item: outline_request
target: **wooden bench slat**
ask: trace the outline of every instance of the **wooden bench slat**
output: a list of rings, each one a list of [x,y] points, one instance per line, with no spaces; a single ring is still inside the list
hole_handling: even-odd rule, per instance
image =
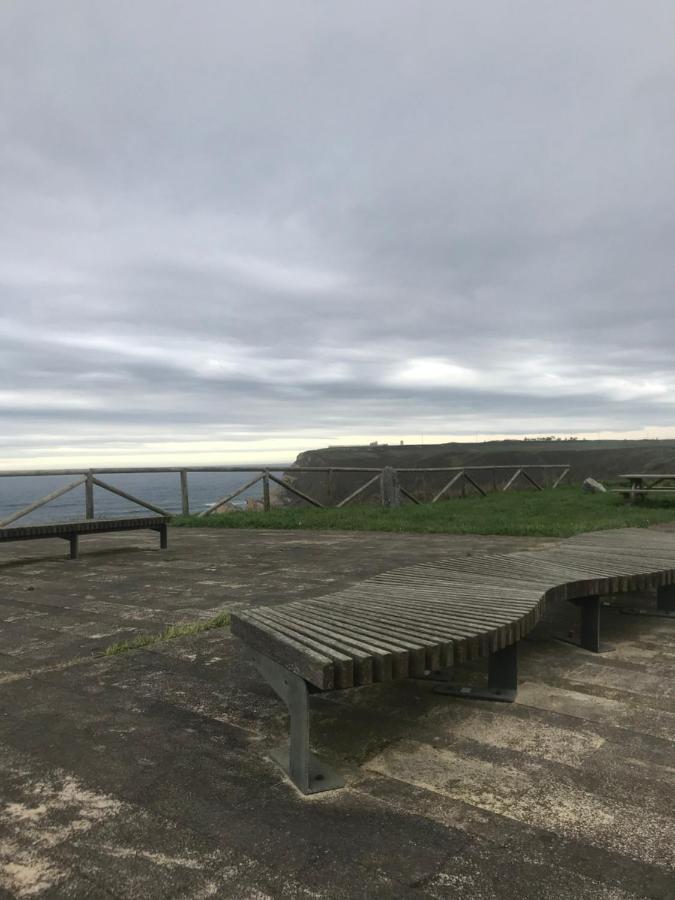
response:
[[[378,628],[391,630],[396,629],[417,641],[425,650],[426,655],[424,665],[425,669],[436,669],[446,667],[452,664],[449,660],[454,654],[452,642],[475,636],[473,629],[463,634],[459,629],[449,630],[445,618],[440,615],[431,621],[421,610],[410,616],[393,602],[380,604],[368,603],[368,612],[363,614],[364,604],[357,598],[346,604],[341,602],[339,607],[342,612],[351,611],[354,616],[360,618],[367,614],[376,623]]]
[[[350,615],[351,609],[340,604],[334,608],[322,606],[317,601],[316,608],[321,611],[321,615],[335,624],[350,628],[353,634],[362,634],[383,647],[390,647],[394,653],[394,678],[406,678],[414,672],[424,671],[425,666],[426,646],[398,624],[394,625],[373,615],[371,610],[365,609],[357,616]]]
[[[242,613],[231,616],[231,631],[253,649],[269,657],[323,691],[334,689],[335,683],[333,662],[328,656],[316,653],[301,643],[289,638],[281,639],[276,629],[252,618],[250,613]]]
[[[430,573],[424,576],[428,581],[454,588],[462,586],[466,587],[479,586],[491,593],[499,593],[506,591],[514,595],[520,595],[539,594],[544,590],[559,583],[559,579],[552,577],[548,579],[532,576],[526,580],[525,575],[517,581],[511,577],[508,572],[502,575],[483,573],[473,569],[463,569],[441,576],[434,576]]]
[[[361,645],[370,647],[374,662],[375,680],[389,681],[395,678],[408,677],[410,670],[409,652],[414,649],[420,649],[411,641],[404,647],[397,637],[386,629],[369,627],[369,621],[355,621],[345,616],[333,615],[329,610],[302,610],[301,615],[317,626],[327,625],[340,631]],[[381,677],[377,672],[381,669],[383,673]]]
[[[572,551],[561,552],[555,559],[561,564],[568,563],[576,569],[594,578],[613,576],[617,577],[642,575],[656,573],[662,569],[663,565],[653,563],[648,559],[641,561],[639,567],[640,571],[636,572],[637,565],[626,562],[625,557],[619,556],[613,561],[603,559],[599,557],[591,557]]]
[[[457,576],[444,578],[439,578],[428,576],[413,575],[409,580],[400,575],[388,581],[379,581],[374,583],[367,581],[362,583],[376,590],[384,590],[404,588],[409,588],[411,592],[421,590],[451,593],[457,588],[461,587],[465,592],[473,590],[485,597],[493,596],[505,599],[529,598],[539,596],[544,585],[540,585],[536,588],[531,584],[527,587],[516,588],[512,586],[495,583],[486,584],[484,579]]]
[[[602,564],[619,561],[631,564],[633,570],[646,566],[661,566],[672,564],[673,560],[665,551],[646,550],[642,551],[627,549],[619,551],[601,550],[594,548],[589,549],[576,546],[572,548],[566,548],[564,552],[574,558],[585,559]]]
[[[350,608],[358,618],[368,618],[376,623],[380,623],[380,627],[397,628],[402,634],[415,635],[415,627],[419,622],[419,615],[407,605],[398,608],[394,602],[378,601],[366,602],[362,599],[355,598],[340,604],[341,613]],[[468,658],[472,658],[475,654],[475,649],[470,646],[471,642],[475,642],[485,637],[482,631],[479,635],[475,628],[457,623],[449,635],[452,640],[462,640],[468,642]]]
[[[409,630],[401,627],[401,623],[394,623],[374,614],[372,609],[360,610],[358,615],[349,615],[353,611],[347,606],[340,604],[334,611],[323,606],[322,614],[338,625],[341,621],[348,624],[355,631],[361,631],[383,646],[389,646],[401,648],[394,658],[395,663],[394,678],[408,677],[425,670],[426,666],[427,654],[433,645],[420,635],[411,634]],[[407,669],[408,675],[404,674]]]
[[[572,565],[562,563],[553,559],[549,556],[543,557],[540,559],[532,559],[531,557],[519,558],[511,562],[511,565],[526,573],[530,573],[534,576],[541,577],[545,584],[550,585],[559,584],[561,579],[572,577],[583,578],[585,573],[580,571]]]
[[[486,583],[505,581],[516,584],[520,581],[524,587],[529,584],[539,584],[543,587],[550,584],[556,584],[560,573],[549,571],[544,558],[534,561],[527,557],[521,561],[510,559],[506,557],[493,557],[482,559],[474,556],[458,562],[453,568],[442,566],[442,571],[451,575],[465,574],[486,580]]]
[[[497,648],[501,642],[499,638],[503,636],[506,623],[487,622],[479,617],[470,617],[466,615],[450,612],[438,606],[433,610],[429,607],[417,606],[414,612],[410,612],[409,604],[396,602],[393,598],[390,603],[383,604],[382,609],[388,610],[396,615],[397,620],[406,623],[406,627],[410,627],[408,623],[417,622],[429,628],[440,638],[444,640],[456,640],[460,637],[471,642],[475,640],[492,643]]]
[[[373,647],[365,644],[344,634],[327,627],[325,623],[320,624],[314,623],[305,615],[297,617],[285,606],[282,612],[271,606],[268,610],[270,619],[282,623],[290,623],[302,633],[334,650],[351,655],[354,663],[354,677],[355,683],[363,685],[373,683]]]
[[[367,581],[363,583],[374,596],[388,596],[392,594],[402,594],[412,598],[416,596],[431,596],[455,598],[462,597],[477,601],[486,600],[494,600],[503,607],[531,606],[532,602],[537,602],[541,594],[541,587],[537,592],[531,589],[520,591],[501,589],[497,586],[483,586],[478,583],[468,583],[458,578],[454,581],[444,581],[429,579],[414,579],[408,584],[402,579],[398,579],[389,585],[371,587]],[[352,589],[347,589],[347,594]]]
[[[389,601],[383,601],[380,609],[395,611],[398,619],[407,621],[424,623],[429,627],[434,627],[445,636],[455,637],[459,634],[464,637],[474,637],[485,640],[489,640],[508,624],[512,624],[509,620],[496,621],[494,616],[484,617],[479,614],[473,615],[466,610],[454,608],[438,603],[431,605],[416,604],[414,610],[410,609],[410,604],[399,598],[393,598]]]
[[[385,629],[373,627],[368,620],[355,622],[343,615],[335,614],[332,609],[302,611],[316,622],[328,622],[331,626],[343,629],[349,636],[366,642],[371,641],[376,648],[378,657],[383,650],[385,654],[379,658],[387,673],[383,680],[408,677],[410,673],[410,651],[420,651],[419,646],[412,641],[403,639]]]
[[[450,597],[445,593],[437,594],[431,591],[426,592],[418,591],[414,597],[404,591],[392,591],[381,599],[386,603],[395,602],[407,609],[411,609],[411,600],[414,600],[414,615],[424,609],[432,610],[434,614],[450,616],[458,620],[479,621],[497,625],[513,622],[515,618],[531,612],[534,604],[525,602],[516,604],[499,603],[489,598],[485,600],[475,595],[454,595]],[[379,598],[367,592],[350,592],[348,597],[356,599],[370,598],[374,601]]]
[[[254,621],[273,628],[297,643],[307,647],[319,655],[327,657],[332,661],[334,674],[334,685],[336,689],[352,687],[354,683],[354,663],[352,658],[340,652],[322,641],[316,640],[288,622],[281,621],[265,608],[259,608],[254,611]]]
[[[482,622],[499,627],[509,624],[518,623],[519,619],[528,615],[533,611],[532,604],[506,608],[502,605],[489,601],[476,601],[472,598],[463,599],[457,597],[436,599],[431,596],[422,596],[417,602],[416,609],[428,611],[431,616],[437,613],[444,616],[461,616],[463,620],[470,621]]]
[[[296,672],[303,668],[306,680],[323,689],[332,677],[334,683],[342,682],[343,655],[353,662],[353,683],[360,684],[418,675],[423,671],[494,653],[521,639],[534,627],[549,599],[574,599],[647,586],[675,584],[675,535],[646,533],[636,529],[582,535],[538,550],[476,555],[458,554],[433,563],[423,563],[379,574],[333,595],[269,607],[246,625],[237,624],[248,615],[233,615],[233,631],[238,634],[251,630],[255,648]]]

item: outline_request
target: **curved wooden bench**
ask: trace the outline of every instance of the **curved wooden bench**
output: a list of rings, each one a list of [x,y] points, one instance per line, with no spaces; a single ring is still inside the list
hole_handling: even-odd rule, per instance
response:
[[[507,701],[515,699],[517,687],[517,643],[539,622],[548,601],[564,599],[580,606],[580,646],[600,653],[600,596],[656,586],[659,605],[665,609],[675,608],[675,535],[634,528],[579,535],[543,550],[459,557],[403,568],[370,578],[347,589],[325,597],[251,609],[231,616],[232,632],[245,642],[259,670],[290,710],[290,744],[271,752],[303,794],[340,787],[344,781],[309,751],[309,692],[341,689],[404,678],[435,678],[437,691],[458,696]],[[457,688],[433,675],[463,662],[488,656],[488,689]]]

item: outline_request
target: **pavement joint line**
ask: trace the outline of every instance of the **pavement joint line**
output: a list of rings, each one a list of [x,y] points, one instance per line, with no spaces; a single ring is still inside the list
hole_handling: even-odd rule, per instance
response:
[[[159,638],[148,643],[137,647],[130,647],[114,653],[107,653],[105,649],[101,652],[92,652],[89,656],[73,657],[68,660],[52,665],[27,670],[23,672],[0,675],[0,688],[7,684],[12,684],[22,680],[48,673],[62,671],[72,667],[115,657],[124,657],[128,653],[143,651],[152,652],[152,648],[157,645],[175,641],[188,636],[193,637],[216,628],[204,629],[194,634],[178,635],[174,637]],[[229,630],[229,625],[216,626],[220,629]]]
[[[90,657],[75,657],[64,662],[49,666],[45,666],[18,673],[9,673],[0,677],[0,687],[47,673],[62,671],[66,669],[87,663],[93,663],[102,658],[92,656]]]
[[[374,796],[366,790],[360,789],[358,781],[349,786],[348,790],[359,796],[380,802],[387,807],[398,812],[409,813],[410,811],[406,806],[389,798],[378,795]],[[501,838],[488,833],[481,833],[480,839],[499,852],[503,847],[503,842]],[[471,836],[477,833],[471,827],[467,827],[462,819],[455,818],[452,825],[464,834]],[[570,868],[554,861],[546,860],[546,864],[550,866],[562,875],[569,877]],[[410,788],[410,783],[389,772],[385,777]],[[513,822],[514,820],[506,814],[492,811],[491,815]],[[595,885],[606,887],[608,883],[587,876],[589,881]],[[471,808],[463,799],[448,798],[454,803]],[[434,793],[433,788],[423,787],[420,790]],[[538,862],[536,856],[531,860],[536,865],[541,865],[541,858]]]
[[[598,720],[588,718],[583,716],[568,712],[561,712],[559,714],[573,718],[586,723],[589,725],[598,724]],[[552,712],[548,708],[525,702],[516,699],[515,704],[525,708],[534,709],[545,713]],[[612,727],[629,732],[635,732],[635,727],[627,726],[612,723]],[[587,696],[591,697],[594,695],[589,695]]]

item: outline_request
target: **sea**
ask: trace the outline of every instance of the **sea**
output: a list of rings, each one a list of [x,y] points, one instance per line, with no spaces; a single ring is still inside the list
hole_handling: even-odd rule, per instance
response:
[[[181,513],[180,477],[178,473],[145,473],[141,474],[97,474],[95,477],[172,513]],[[12,476],[0,477],[0,521],[48,494],[76,480],[78,475],[44,475],[40,476]],[[190,472],[188,478],[190,510],[195,515],[255,477],[255,472]],[[15,525],[59,521],[72,521],[84,518],[84,486],[81,486],[16,521]],[[148,514],[147,510],[95,485],[94,489],[95,517],[111,517]],[[232,505],[244,509],[248,498],[262,499],[262,483],[260,482],[231,501]],[[291,463],[272,463],[261,465],[261,469],[290,467]]]

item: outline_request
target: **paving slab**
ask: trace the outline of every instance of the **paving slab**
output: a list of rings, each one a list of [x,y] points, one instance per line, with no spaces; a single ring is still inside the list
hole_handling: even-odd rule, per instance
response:
[[[575,608],[557,604],[521,648],[521,688],[515,705],[464,701],[433,693],[429,684],[405,680],[312,698],[312,744],[346,776],[345,790],[302,798],[266,755],[287,730],[285,710],[225,628],[106,658],[95,654],[108,640],[103,631],[137,634],[221,610],[323,594],[397,565],[490,549],[518,549],[547,542],[471,537],[217,531],[172,531],[172,549],[163,555],[138,535],[97,536],[75,564],[35,546],[5,549],[0,571],[3,655],[0,659],[0,897],[268,898],[575,898],[672,898],[675,881],[675,714],[672,709],[675,625],[662,619],[622,615],[615,604],[603,611],[606,636],[617,649],[598,657],[555,638],[575,629]],[[464,683],[477,683],[486,676],[483,662],[455,672]]]

